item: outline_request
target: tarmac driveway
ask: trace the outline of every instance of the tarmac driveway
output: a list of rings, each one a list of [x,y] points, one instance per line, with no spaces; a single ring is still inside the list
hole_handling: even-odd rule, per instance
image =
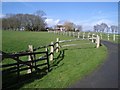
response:
[[[102,43],[103,44],[107,47],[108,51],[108,56],[106,61],[105,59],[105,62],[95,71],[90,75],[89,75],[75,83],[75,84],[69,87],[70,88],[118,88],[118,44],[113,43],[111,42],[105,41],[101,41]]]

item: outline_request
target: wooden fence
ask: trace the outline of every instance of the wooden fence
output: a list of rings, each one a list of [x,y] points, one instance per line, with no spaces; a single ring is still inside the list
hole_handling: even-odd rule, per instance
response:
[[[6,53],[2,51],[1,50],[2,60],[8,59],[6,58],[11,58],[7,60],[13,59],[12,60],[16,61],[15,63],[5,64],[4,64],[1,66],[2,70],[2,74],[4,75],[12,73],[16,73],[17,75],[17,80],[19,81],[20,76],[21,72],[22,71],[23,71],[27,70],[26,74],[29,74],[35,72],[41,72],[43,71],[48,72],[52,69],[51,68],[50,62],[53,61],[54,63],[54,53],[58,53],[60,50],[60,43],[69,42],[80,40],[81,40],[79,35],[81,34],[77,33],[79,34],[74,33],[70,34],[74,37],[77,37],[77,39],[69,40],[62,40],[60,41],[58,37],[54,43],[52,40],[51,44],[44,46],[42,46],[35,48],[31,45],[28,45],[28,50],[23,51],[15,53]],[[92,35],[88,34],[90,35],[87,37],[83,34],[82,40],[86,40],[84,39],[90,40],[94,43],[96,43],[96,48],[99,48],[100,44],[100,39],[98,35],[96,36],[97,35]],[[41,49],[44,48],[44,52],[36,51]],[[26,61],[21,57],[25,57],[24,56],[28,58]],[[69,35],[67,32],[65,35]],[[76,35],[78,36],[73,36]],[[42,62],[43,61],[45,62]]]
[[[66,32],[65,31],[49,31],[49,33],[53,33],[58,35],[66,35],[66,36],[71,36],[75,38],[78,38],[73,40],[65,40],[65,41],[64,40],[62,42],[74,41],[74,40],[91,40],[93,43],[96,43],[96,48],[99,48],[100,45],[101,45],[101,40],[100,40],[100,36],[98,34],[94,34],[94,33],[85,33],[85,32],[81,33],[81,32],[70,32],[70,31]],[[61,42],[61,41],[60,42]]]
[[[8,53],[1,51],[0,54],[2,57],[2,61],[7,60],[12,60],[11,62],[14,60],[14,63],[10,63],[11,64],[5,63],[4,65],[4,62],[1,66],[2,70],[2,75],[4,76],[15,73],[16,76],[17,74],[17,79],[16,79],[18,82],[21,75],[21,72],[24,71],[26,71],[26,74],[30,74],[34,72],[43,72],[43,71],[47,73],[51,70],[50,62],[52,62],[50,61],[54,62],[54,53],[58,53],[60,48],[59,45],[59,39],[58,37],[55,43],[51,42],[51,44],[44,46],[36,47],[38,48],[33,48],[33,46],[32,45],[28,45],[28,50],[22,51],[15,53]],[[44,51],[42,52],[38,51],[36,51],[41,49],[44,48]],[[4,81],[3,83],[3,88],[7,86],[5,86],[6,84]],[[47,49],[49,48],[50,50]],[[27,60],[25,59],[28,58]],[[7,79],[6,77],[5,79]],[[27,58],[24,58],[25,57]]]
[[[120,36],[114,33],[114,34],[107,33],[103,33],[91,32],[78,32],[66,31],[68,32],[62,31],[49,31],[49,33],[55,33],[53,34],[63,35],[70,36],[83,39],[83,40],[90,37],[90,35],[94,34],[95,35],[97,36],[98,34],[101,40],[103,39],[106,40],[110,41],[108,40],[114,41],[118,41],[119,37]]]
[[[27,70],[29,71],[26,73],[32,73],[32,70],[35,69],[36,71],[40,71],[44,69],[47,69],[49,72],[50,66],[49,68],[50,64],[49,66],[48,56],[48,52],[47,51],[45,52],[36,52],[32,53],[34,52],[27,53],[23,53],[19,54],[21,53],[17,54],[7,54],[3,52],[2,51],[3,56],[1,56],[5,59],[6,58],[10,58],[16,61],[16,63],[6,64],[2,65],[2,68],[9,68],[4,70],[3,71],[2,73],[3,75],[13,73],[17,73],[19,79],[20,73],[20,71]],[[19,58],[25,56],[29,56],[31,58],[28,58],[32,60],[29,61],[24,61]],[[40,58],[36,59],[36,55],[38,54],[44,54],[48,57]],[[36,66],[37,61],[38,62],[43,60],[46,60],[46,63],[41,64],[37,64]],[[42,65],[46,65],[48,66],[42,69],[39,68],[39,66],[44,66]],[[28,67],[23,67],[26,66]]]

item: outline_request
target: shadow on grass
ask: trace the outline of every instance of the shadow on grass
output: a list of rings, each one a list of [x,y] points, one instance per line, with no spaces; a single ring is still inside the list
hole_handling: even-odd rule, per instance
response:
[[[49,73],[45,70],[42,71],[35,71],[30,74],[25,74],[25,73],[20,75],[19,79],[17,79],[17,74],[11,74],[13,75],[9,76],[9,79],[4,76],[3,79],[3,81],[2,86],[3,84],[3,89],[11,89],[12,88],[19,89],[26,84],[33,82],[38,79],[41,79]],[[51,68],[50,72],[55,69],[61,67],[63,64],[64,66],[64,63],[60,64],[60,62],[64,59],[65,55],[65,51],[68,50],[83,49],[92,49],[96,47],[89,47],[77,48],[73,47],[75,48],[63,48],[60,52],[59,50],[59,54],[56,56],[51,64]],[[4,80],[4,79],[8,79],[9,80]],[[6,82],[4,82],[4,81],[8,81]]]
[[[70,50],[83,49],[93,49],[97,47],[95,46],[93,47],[83,47],[85,48],[81,47],[75,47],[77,48],[73,47],[75,48],[70,48],[68,47],[63,50]]]
[[[64,59],[65,53],[65,49],[63,50],[61,50],[59,55],[55,58],[54,59],[54,63],[53,61],[52,67],[57,67],[55,66],[60,67],[58,66],[60,62],[61,61]],[[63,64],[62,63],[62,65],[63,65]]]
[[[31,74],[21,73],[19,78],[18,78],[16,73],[8,74],[10,75],[4,75],[4,73],[2,78],[3,79],[2,88],[4,89],[8,89],[12,88],[19,89],[24,85],[32,82],[38,79],[42,79],[42,77],[46,76],[48,74],[47,69],[45,69],[41,71],[33,71]],[[65,50],[60,50],[62,51],[59,51],[58,57],[57,55],[55,59],[54,57],[54,59],[51,65],[50,64],[51,68],[50,66],[50,71],[48,72],[50,72],[54,69],[60,67],[60,64],[58,67],[58,65],[64,58]]]

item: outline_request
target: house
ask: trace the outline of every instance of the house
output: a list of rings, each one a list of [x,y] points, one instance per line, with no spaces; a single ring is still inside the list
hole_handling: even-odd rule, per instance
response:
[[[55,26],[55,30],[61,31],[65,31],[65,29],[64,25],[59,24]]]

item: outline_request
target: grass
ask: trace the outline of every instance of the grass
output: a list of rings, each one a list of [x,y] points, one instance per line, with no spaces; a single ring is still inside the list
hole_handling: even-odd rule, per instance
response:
[[[58,59],[57,57],[60,52],[57,54],[55,54],[55,56],[54,60],[56,60],[56,61],[60,59],[61,61],[54,66],[52,71],[42,77],[38,75],[34,75],[29,79],[23,82],[18,83],[12,86],[14,88],[16,87],[20,89],[25,88],[64,88],[68,87],[74,83],[78,80],[91,73],[92,72],[103,63],[105,59],[107,54],[107,50],[105,46],[104,45],[99,48],[95,48],[95,44],[93,44],[89,41],[85,40],[81,40],[77,41],[70,42],[64,43],[62,43],[61,46],[63,45],[70,44],[77,44],[77,46],[73,46],[65,47],[61,48],[61,52],[63,53]],[[3,36],[2,41],[3,39],[2,45],[3,45],[2,49],[3,51],[11,53],[12,52],[16,52],[20,51],[25,50],[27,49],[29,44],[31,44],[35,46],[36,47],[44,45],[50,44],[51,41],[56,41],[57,36],[58,37],[62,40],[65,40],[74,39],[73,37],[58,35],[50,34],[46,32],[26,32],[8,31],[3,31],[2,34]],[[4,59],[3,64],[7,63],[11,63],[14,61],[12,60],[5,60]],[[21,73],[21,77],[22,75],[24,73]],[[12,83],[12,80],[11,81]]]

